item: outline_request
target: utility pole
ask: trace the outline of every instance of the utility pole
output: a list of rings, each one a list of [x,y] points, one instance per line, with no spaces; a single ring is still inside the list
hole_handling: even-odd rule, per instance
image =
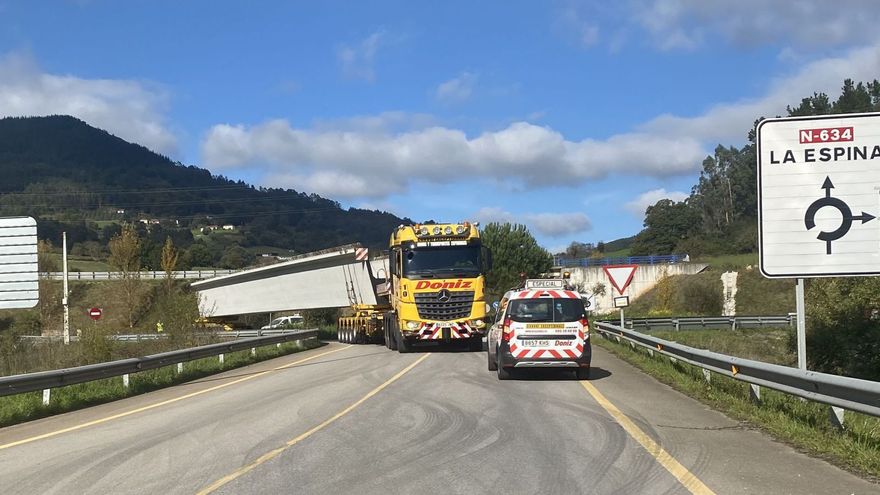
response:
[[[67,239],[66,232],[63,232],[62,249],[63,277],[63,295],[62,299],[63,309],[63,341],[65,345],[70,343],[69,299],[68,263],[67,250]]]

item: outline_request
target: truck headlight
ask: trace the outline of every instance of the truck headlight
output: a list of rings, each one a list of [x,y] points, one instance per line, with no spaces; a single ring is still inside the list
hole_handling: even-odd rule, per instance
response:
[[[471,325],[475,328],[484,328],[486,325],[484,320],[480,319],[475,319],[477,320],[471,320]]]
[[[416,321],[406,321],[405,325],[407,329],[412,331],[418,329],[420,325],[420,322]]]

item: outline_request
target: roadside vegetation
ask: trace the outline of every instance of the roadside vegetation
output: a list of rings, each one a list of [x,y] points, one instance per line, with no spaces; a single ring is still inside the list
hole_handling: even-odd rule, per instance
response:
[[[673,363],[659,353],[652,357],[641,350],[632,350],[630,346],[601,338],[597,338],[592,342],[606,349],[661,381],[745,424],[757,427],[805,452],[824,458],[844,468],[876,480],[880,478],[880,419],[847,411],[844,431],[835,429],[829,421],[828,406],[805,401],[788,395],[763,388],[761,392],[762,404],[750,402],[747,384],[723,376],[712,374],[711,384],[707,384],[699,368],[681,362]],[[678,341],[689,340],[711,345],[714,350],[740,348],[735,342],[741,338],[706,341],[706,336],[690,336],[693,332],[677,332]],[[778,350],[769,352],[779,360],[791,359],[781,349],[780,343],[772,345]],[[750,347],[746,354],[754,351]]]
[[[121,376],[52,389],[50,403],[45,407],[42,402],[42,391],[0,397],[0,427],[11,425],[141,394],[162,388],[187,382],[210,375],[262,361],[316,347],[319,343],[287,342],[278,347],[274,346],[257,347],[255,355],[251,355],[250,351],[242,351],[226,354],[222,365],[217,357],[211,357],[184,363],[183,372],[178,374],[175,365],[146,371],[130,375],[129,388],[124,388]]]

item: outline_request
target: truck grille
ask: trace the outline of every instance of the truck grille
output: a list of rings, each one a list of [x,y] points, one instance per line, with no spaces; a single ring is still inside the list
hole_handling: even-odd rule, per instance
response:
[[[475,293],[474,291],[449,291],[441,290],[441,291],[425,293],[418,293],[414,294],[418,312],[421,319],[438,321],[460,319],[469,316],[473,305]],[[448,296],[448,301],[440,301],[446,298],[440,296]]]

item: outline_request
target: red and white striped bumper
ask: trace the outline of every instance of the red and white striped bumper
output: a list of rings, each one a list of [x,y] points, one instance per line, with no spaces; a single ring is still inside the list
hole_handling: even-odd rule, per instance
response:
[[[452,339],[468,339],[475,335],[474,330],[466,323],[453,323],[449,326],[442,326],[437,323],[430,323],[425,325],[419,330],[418,337],[419,340],[437,340],[444,339],[446,332],[443,330],[449,329],[448,335]]]

